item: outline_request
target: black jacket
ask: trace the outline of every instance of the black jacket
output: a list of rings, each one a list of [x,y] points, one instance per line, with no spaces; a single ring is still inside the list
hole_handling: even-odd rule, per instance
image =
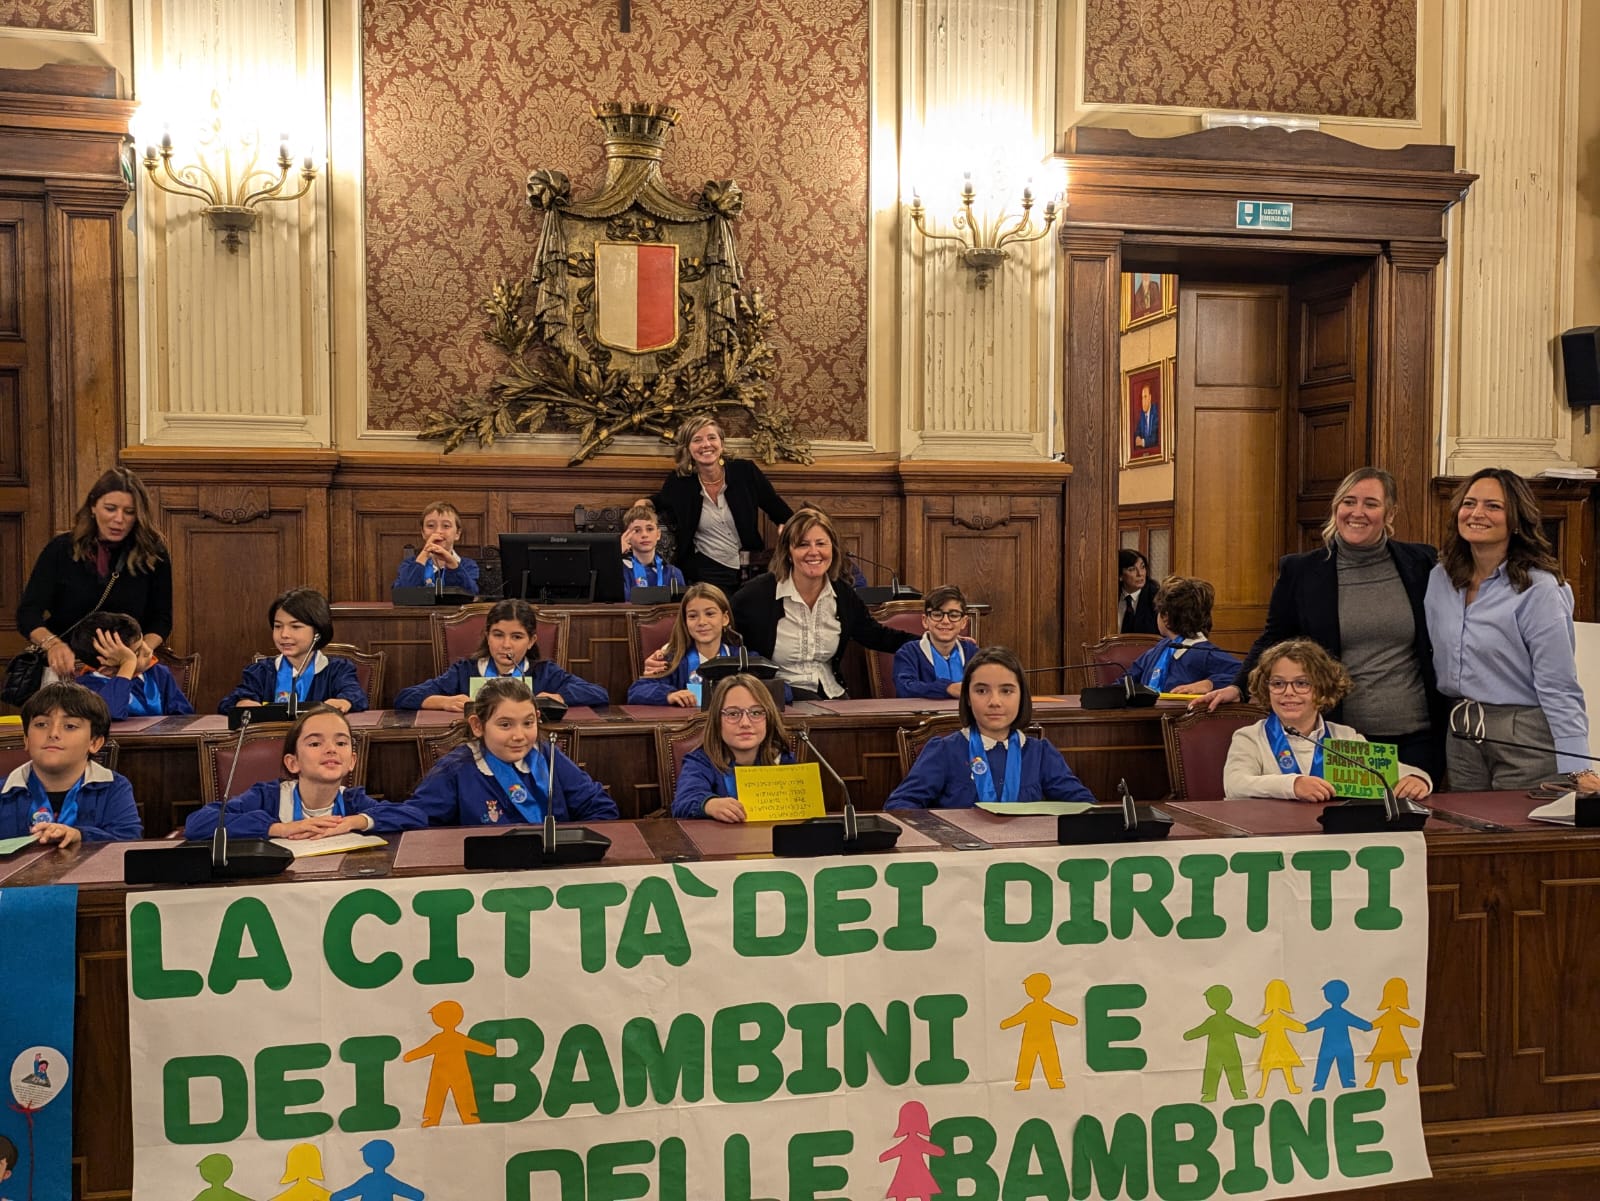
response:
[[[72,534],[64,533],[52,539],[40,553],[22,595],[17,612],[18,629],[24,637],[42,625],[54,634],[61,635],[90,612],[104,590],[109,577],[98,577],[94,561],[72,559]],[[100,608],[133,616],[144,632],[168,640],[173,624],[171,562],[163,557],[151,571],[135,574],[125,569]]]
[[[784,609],[776,597],[777,577],[768,571],[760,575],[738,591],[732,599],[733,623],[749,649],[768,658],[773,658],[777,628]],[[845,649],[852,640],[871,649],[891,654],[904,644],[916,640],[916,635],[882,625],[872,617],[867,607],[849,583],[839,580],[832,582],[841,630],[840,644],[830,661],[835,677],[840,677],[840,665]]]
[[[1154,604],[1159,587],[1155,580],[1149,578],[1137,595],[1134,612],[1130,615],[1122,607],[1124,603],[1120,589],[1118,594],[1119,614],[1118,634],[1143,634],[1160,635]]]
[[[1263,651],[1288,638],[1305,637],[1318,643],[1337,659],[1342,653],[1338,607],[1337,559],[1324,548],[1283,557],[1270,600],[1264,631],[1251,648],[1234,682],[1246,700],[1248,679]],[[1432,545],[1389,540],[1387,545],[1411,604],[1415,632],[1413,648],[1427,693],[1430,713],[1439,711],[1437,685],[1424,606],[1428,577],[1437,560],[1437,551]]]
[[[765,548],[758,523],[758,511],[765,512],[775,523],[786,523],[794,511],[777,493],[757,464],[748,460],[729,458],[725,460],[725,489],[727,502],[736,526],[742,548],[749,553]],[[674,527],[680,558],[692,551],[702,511],[701,483],[696,473],[686,476],[673,472],[651,499],[661,517]]]

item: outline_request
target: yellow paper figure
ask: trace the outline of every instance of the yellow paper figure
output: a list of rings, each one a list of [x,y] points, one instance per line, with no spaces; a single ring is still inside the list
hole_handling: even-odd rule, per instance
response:
[[[1258,1097],[1265,1096],[1270,1075],[1273,1070],[1281,1071],[1290,1094],[1298,1094],[1303,1090],[1295,1083],[1293,1070],[1304,1065],[1288,1036],[1290,1031],[1304,1033],[1306,1026],[1294,1018],[1290,991],[1285,981],[1275,978],[1266,985],[1263,1006],[1263,1021],[1256,1028],[1266,1035],[1259,1063],[1261,1082]]]
[[[1054,1024],[1077,1025],[1078,1018],[1044,1001],[1051,988],[1051,980],[1046,973],[1032,973],[1022,983],[1031,1000],[1015,1013],[998,1023],[1001,1030],[1023,1026],[1017,1065],[1015,1091],[1029,1090],[1036,1065],[1042,1068],[1048,1087],[1055,1089],[1064,1088],[1064,1083],[1054,1028]]]
[[[409,1062],[430,1056],[433,1060],[430,1071],[421,1126],[425,1128],[439,1126],[447,1097],[453,1097],[461,1124],[476,1124],[480,1121],[466,1054],[493,1055],[496,1047],[472,1039],[455,1029],[465,1017],[462,1006],[453,999],[438,1002],[428,1013],[441,1031],[419,1047],[406,1052],[402,1061]]]
[[[1408,987],[1403,978],[1391,978],[1385,983],[1380,1002],[1380,1013],[1372,1019],[1372,1027],[1378,1031],[1378,1036],[1366,1060],[1373,1065],[1371,1076],[1365,1087],[1372,1088],[1376,1086],[1381,1067],[1385,1062],[1392,1065],[1396,1084],[1403,1085],[1409,1082],[1402,1070],[1403,1061],[1413,1056],[1403,1032],[1404,1028],[1420,1028],[1421,1022],[1406,1011],[1409,1006]]]
[[[319,1148],[313,1143],[300,1143],[291,1147],[286,1154],[286,1166],[280,1183],[292,1186],[274,1197],[271,1201],[329,1201],[330,1191],[319,1183],[325,1178]]]

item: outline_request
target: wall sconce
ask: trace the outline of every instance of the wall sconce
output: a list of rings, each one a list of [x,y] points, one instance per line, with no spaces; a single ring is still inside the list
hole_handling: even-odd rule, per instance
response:
[[[225,232],[224,244],[232,254],[238,252],[240,233],[255,228],[259,206],[272,201],[295,201],[307,192],[318,174],[313,159],[307,154],[299,168],[300,184],[292,191],[286,192],[294,162],[289,150],[287,134],[283,135],[276,163],[276,173],[260,163],[259,136],[247,135],[230,140],[222,121],[220,96],[213,91],[211,103],[214,115],[207,134],[200,138],[195,150],[196,163],[173,167],[174,145],[170,132],[163,133],[160,147],[147,146],[142,163],[152,183],[163,191],[204,201],[202,212],[213,229]]]
[[[1034,201],[1031,185],[1024,187],[1021,197],[1021,215],[1012,219],[1004,209],[985,226],[974,213],[976,194],[971,173],[966,172],[961,195],[962,211],[955,214],[951,222],[958,232],[954,234],[931,232],[925,226],[925,209],[919,196],[914,190],[909,213],[913,226],[926,239],[955,241],[961,244],[959,255],[962,265],[977,271],[976,283],[979,288],[987,287],[992,273],[1008,257],[1007,246],[1040,240],[1047,235],[1058,215],[1058,197],[1045,202],[1042,227],[1035,228],[1031,213]]]

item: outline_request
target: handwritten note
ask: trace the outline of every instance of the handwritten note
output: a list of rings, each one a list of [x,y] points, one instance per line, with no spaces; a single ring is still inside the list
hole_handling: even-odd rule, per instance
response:
[[[819,766],[815,763],[788,765],[735,767],[735,775],[739,801],[745,810],[747,821],[793,820],[823,816],[825,812]]]

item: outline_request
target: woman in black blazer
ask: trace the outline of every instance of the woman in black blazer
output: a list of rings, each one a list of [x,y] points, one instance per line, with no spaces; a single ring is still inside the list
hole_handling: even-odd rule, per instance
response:
[[[851,585],[842,579],[848,560],[839,552],[836,531],[825,514],[809,508],[794,513],[781,533],[770,571],[754,579],[734,596],[732,603],[734,622],[748,648],[775,662],[798,700],[817,695],[836,698],[846,694],[839,674],[844,648],[853,640],[873,650],[892,653],[916,636],[877,623]]]
[[[676,468],[650,501],[676,532],[677,545],[676,563],[689,583],[704,582],[716,585],[731,596],[740,584],[740,569],[748,554],[764,548],[757,515],[762,511],[781,526],[793,513],[754,461],[724,458],[720,428],[713,417],[701,416],[685,421],[676,438]]]
[[[1333,717],[1364,731],[1370,741],[1397,743],[1400,759],[1442,779],[1443,706],[1436,687],[1432,650],[1423,605],[1429,575],[1438,557],[1432,545],[1396,541],[1392,535],[1396,506],[1393,476],[1379,468],[1363,467],[1349,474],[1335,493],[1331,514],[1322,531],[1325,549],[1282,557],[1263,632],[1254,643],[1232,685],[1215,690],[1199,701],[1214,709],[1220,703],[1248,699],[1265,706],[1267,697],[1248,698],[1246,682],[1265,649],[1295,636],[1313,639],[1346,666],[1355,686]]]
[[[1119,588],[1116,632],[1122,634],[1140,634],[1159,635],[1154,603],[1159,586],[1150,576],[1148,562],[1143,554],[1136,549],[1124,548],[1119,550]]]

